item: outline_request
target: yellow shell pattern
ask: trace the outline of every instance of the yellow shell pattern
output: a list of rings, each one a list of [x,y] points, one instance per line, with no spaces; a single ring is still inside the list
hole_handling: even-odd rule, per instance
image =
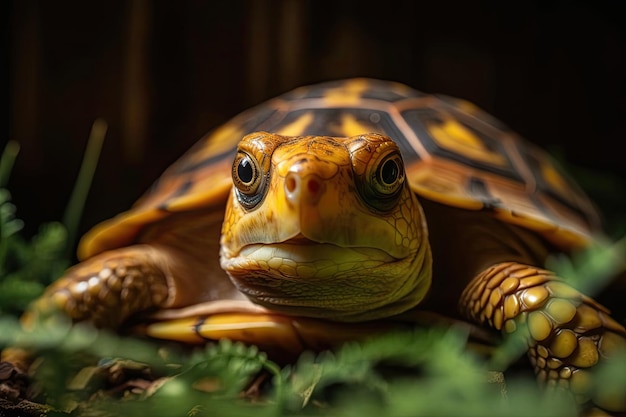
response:
[[[382,133],[396,141],[402,152],[410,185],[418,195],[448,205],[475,210],[484,210],[502,220],[536,231],[561,248],[568,249],[586,244],[599,227],[599,218],[593,206],[581,191],[558,168],[546,153],[509,130],[500,122],[466,101],[443,96],[428,95],[398,83],[368,79],[352,79],[325,83],[299,88],[245,111],[206,136],[172,166],[130,211],[100,225],[86,236],[79,249],[79,256],[83,258],[130,243],[143,227],[165,217],[170,213],[223,205],[231,185],[230,171],[237,144],[244,135],[256,131],[265,131],[285,135],[311,135],[352,136],[368,132]]]

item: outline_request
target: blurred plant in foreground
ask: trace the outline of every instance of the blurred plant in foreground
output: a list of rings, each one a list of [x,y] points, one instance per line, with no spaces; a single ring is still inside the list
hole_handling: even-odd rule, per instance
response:
[[[0,157],[0,314],[11,314],[16,315],[24,311],[29,302],[41,294],[47,285],[60,276],[69,265],[71,257],[70,253],[75,243],[78,226],[96,165],[106,130],[106,124],[99,119],[93,125],[84,159],[62,223],[52,222],[41,225],[37,234],[28,241],[18,234],[24,223],[16,217],[16,208],[11,202],[11,196],[7,188],[9,176],[19,151],[19,144],[9,141]]]

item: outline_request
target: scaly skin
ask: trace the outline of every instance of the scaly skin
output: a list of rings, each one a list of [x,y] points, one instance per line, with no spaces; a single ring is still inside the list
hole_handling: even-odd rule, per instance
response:
[[[148,245],[136,245],[100,254],[69,269],[62,278],[53,283],[42,297],[38,299],[22,319],[26,324],[40,316],[62,311],[76,321],[89,320],[98,327],[116,328],[133,313],[160,306],[167,300],[169,292],[168,285],[163,269],[158,260],[158,254]]]
[[[589,392],[589,372],[595,366],[609,360],[615,353],[626,348],[626,329],[610,317],[607,310],[596,302],[570,286],[550,271],[515,263],[500,263],[479,274],[465,289],[460,302],[461,311],[475,321],[508,333],[522,331],[528,342],[530,358],[540,383],[549,387],[561,387],[570,389],[579,403],[591,402],[609,411],[626,411],[626,395],[608,395],[608,391]]]

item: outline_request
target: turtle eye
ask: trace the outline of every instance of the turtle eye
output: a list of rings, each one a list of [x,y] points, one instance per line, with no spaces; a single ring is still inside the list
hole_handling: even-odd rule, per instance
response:
[[[257,170],[254,164],[248,156],[244,156],[239,159],[236,168],[236,179],[241,187],[242,188],[246,188],[246,191],[254,185],[254,181],[258,174]]]
[[[357,184],[360,193],[365,203],[377,211],[386,212],[393,209],[397,204],[401,195],[405,182],[405,173],[402,158],[398,150],[394,149],[370,160],[361,177]]]
[[[235,158],[232,168],[232,174],[233,182],[236,188],[238,200],[246,208],[252,208],[261,201],[263,195],[261,186],[264,181],[264,176],[256,159],[247,153],[240,151]]]
[[[240,152],[235,159],[232,171],[232,175],[234,183],[238,190],[245,194],[253,194],[258,187],[260,178],[259,168],[252,157],[246,153]]]
[[[382,197],[395,195],[402,186],[404,182],[404,170],[401,156],[398,152],[394,152],[382,159],[374,171],[372,178],[372,186],[375,193]]]
[[[396,143],[389,137],[374,133],[351,137],[345,144],[350,151],[350,155],[355,181],[355,185],[363,202],[375,212],[388,213],[396,209],[406,187],[406,175],[400,150]]]

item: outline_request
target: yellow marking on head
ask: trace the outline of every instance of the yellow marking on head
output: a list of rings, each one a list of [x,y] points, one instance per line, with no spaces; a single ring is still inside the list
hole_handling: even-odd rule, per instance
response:
[[[504,166],[506,162],[503,156],[495,152],[489,150],[481,139],[470,130],[452,118],[448,118],[442,123],[427,123],[428,130],[432,136],[441,146],[454,152],[475,160],[495,165]]]
[[[342,105],[349,106],[355,105],[359,103],[362,97],[363,92],[368,88],[368,82],[364,79],[355,79],[343,83],[339,88],[329,89],[325,96],[326,103],[330,106],[338,106]]]
[[[295,121],[277,130],[275,133],[286,136],[297,136],[301,135],[309,125],[314,121],[314,116],[312,112],[306,112],[295,120]]]

